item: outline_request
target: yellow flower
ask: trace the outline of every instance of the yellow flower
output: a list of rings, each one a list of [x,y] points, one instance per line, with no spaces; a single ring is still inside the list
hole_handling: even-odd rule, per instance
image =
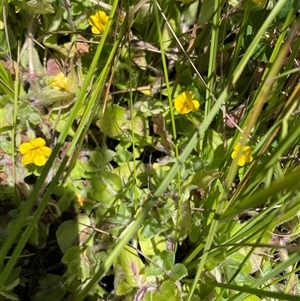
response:
[[[108,21],[108,17],[105,12],[101,11],[98,11],[94,14],[96,15],[91,15],[88,20],[89,23],[92,27],[92,33],[95,34],[100,34],[104,32],[106,25]]]
[[[21,161],[24,165],[27,165],[33,163],[38,166],[42,166],[45,165],[47,159],[50,155],[52,151],[49,147],[45,146],[46,142],[43,138],[37,138],[33,139],[29,142],[22,143],[19,147],[19,149],[20,153],[24,155]]]
[[[238,160],[238,164],[239,166],[243,166],[248,162],[252,162],[253,158],[251,155],[252,151],[252,148],[249,146],[244,146],[242,150],[241,156],[240,156]],[[239,142],[234,148],[234,150],[231,155],[232,159],[233,159],[236,157],[241,146],[241,145]]]
[[[54,88],[58,90],[64,90],[68,91],[69,90],[68,79],[64,74],[63,72],[59,72],[50,82],[49,85]]]
[[[157,163],[153,163],[152,168],[156,170],[160,169],[159,168],[159,164]]]
[[[182,114],[186,114],[192,111],[194,112],[198,110],[200,106],[200,105],[198,101],[193,99],[194,97],[193,93],[190,91],[185,91],[174,99],[175,107],[178,113]]]

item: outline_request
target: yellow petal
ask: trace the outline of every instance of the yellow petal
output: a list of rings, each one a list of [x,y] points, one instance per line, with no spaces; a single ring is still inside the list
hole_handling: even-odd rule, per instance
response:
[[[190,91],[186,91],[181,94],[174,99],[175,109],[181,114],[186,114],[192,111],[194,111],[193,112],[198,110],[200,106],[200,103],[196,100],[193,99],[194,97],[193,93]]]
[[[156,170],[160,169],[159,168],[159,164],[157,163],[153,163],[152,168]]]
[[[48,157],[50,156],[52,152],[51,148],[44,146],[39,148],[40,154],[44,155],[44,156]]]
[[[180,95],[178,96],[174,99],[175,108],[178,113],[182,114],[186,114],[190,112],[191,110],[187,107],[185,103],[185,99]]]
[[[233,151],[231,155],[231,157],[233,160],[236,156],[237,155],[237,151]]]
[[[45,156],[41,155],[37,155],[39,156],[35,156],[34,159],[34,164],[38,166],[41,166],[45,165],[46,161],[46,160]]]
[[[92,29],[92,33],[95,34],[101,34],[101,32],[97,27],[93,26]]]
[[[96,16],[95,15],[91,15],[88,19],[88,23],[92,26],[95,26],[95,22]]]
[[[253,157],[250,155],[245,155],[244,157],[246,162],[252,162],[253,161]]]
[[[243,166],[245,165],[246,161],[245,162],[245,158],[246,157],[242,156],[238,159],[238,165],[242,167]]]
[[[83,207],[84,198],[80,195],[78,193],[77,196],[76,194],[77,198],[76,200],[79,206]]]
[[[57,89],[58,90],[69,90],[68,82],[68,78],[65,76],[63,72],[59,72],[49,83],[49,85],[53,88]]]
[[[190,91],[186,91],[182,93],[182,97],[186,100],[191,102],[192,101],[194,96],[192,92]]]
[[[194,110],[192,111],[197,111],[199,109],[200,105],[200,103],[196,100],[194,100],[192,101],[194,106]]]
[[[240,142],[239,144],[238,142],[237,144],[234,148],[235,151],[238,152],[241,146]]]
[[[101,29],[104,31],[106,25],[108,21],[108,17],[105,12],[101,11],[99,11],[96,13],[98,20],[98,22],[101,24],[102,28],[100,26],[100,30]]]
[[[250,146],[245,146],[243,149],[243,153],[246,154],[251,154],[252,150]]]
[[[46,143],[44,139],[42,138],[36,138],[30,141],[30,142],[33,147],[36,148],[44,146]]]
[[[25,165],[26,165],[30,164],[34,162],[34,153],[32,152],[27,152],[29,153],[25,154],[21,160],[21,162]]]
[[[99,23],[99,19],[96,13],[95,15],[91,15],[88,20],[89,24],[94,27],[97,27]]]
[[[251,155],[252,149],[250,146],[245,146],[244,148],[243,146],[242,152],[239,158],[238,159],[238,164],[239,166],[243,166],[248,162],[252,162],[253,158]],[[233,159],[236,158],[237,155],[241,146],[241,145],[239,142],[234,148],[234,150],[231,155],[232,160]]]
[[[105,12],[104,12],[100,10],[101,11],[97,11],[96,14],[99,20],[104,20],[105,22],[107,18],[108,20],[108,17]]]
[[[59,72],[55,77],[54,79],[58,81],[64,81],[66,78],[63,72]]]
[[[31,143],[27,142],[26,143],[22,143],[19,147],[19,150],[21,154],[25,154],[29,152],[33,149],[33,145],[32,147]]]
[[[191,102],[187,101],[185,97],[181,95],[175,98],[175,109],[181,114],[186,114],[192,111],[194,106],[193,105]]]
[[[146,90],[141,90],[139,91],[145,95],[149,96],[153,96],[152,89],[144,89]]]
[[[108,21],[108,17],[105,12],[101,11],[97,11],[95,15],[91,15],[88,20],[89,23],[92,27],[92,32],[95,34],[99,34],[103,32]]]

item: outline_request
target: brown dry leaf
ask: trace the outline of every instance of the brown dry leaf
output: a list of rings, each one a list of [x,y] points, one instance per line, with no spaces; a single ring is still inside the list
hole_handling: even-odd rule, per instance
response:
[[[170,151],[174,149],[174,145],[171,139],[171,137],[165,127],[165,121],[163,116],[159,114],[152,117],[153,123],[153,129],[154,133],[160,136],[160,140],[159,141],[157,140],[154,146],[157,150],[162,151],[166,153],[170,153]]]
[[[78,34],[77,41],[76,40],[75,45],[76,51],[74,52],[78,55],[83,55],[84,53],[88,53],[90,48],[89,44],[88,44],[86,39],[83,37],[79,35]]]
[[[252,255],[251,254],[250,260],[252,268],[251,273],[252,274],[260,270],[265,255],[266,257],[267,253],[267,249],[259,248],[258,247]]]
[[[50,58],[47,62],[47,75],[52,76],[54,76],[61,72],[62,70],[60,62],[56,59]]]
[[[238,125],[243,116],[245,111],[246,106],[242,104],[242,105],[238,107],[239,108],[233,110],[229,112],[228,111],[228,116]],[[235,128],[235,126],[229,118],[227,118],[226,123],[227,126],[231,128]]]
[[[2,185],[5,181],[6,183],[7,175],[5,172],[0,172],[0,182]]]
[[[9,60],[7,61],[1,60],[0,62],[7,71],[13,76],[15,76],[15,67],[14,69],[15,62],[13,60]]]

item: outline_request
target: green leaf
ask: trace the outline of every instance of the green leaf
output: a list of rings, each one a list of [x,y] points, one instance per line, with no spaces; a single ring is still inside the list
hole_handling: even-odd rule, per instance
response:
[[[22,67],[25,70],[29,71],[29,65],[32,65],[32,67],[35,73],[39,76],[45,75],[44,74],[45,72],[43,66],[40,61],[39,55],[36,49],[33,46],[30,50],[30,54],[28,48],[26,47],[22,56],[21,57],[20,62]]]
[[[19,103],[18,112],[18,119],[20,123],[20,127],[23,129],[27,129],[28,125],[29,124],[25,122],[29,122],[32,126],[33,124],[33,128],[38,125],[38,124],[43,122],[40,112],[37,108],[33,106],[27,101],[22,101],[22,99]]]
[[[52,111],[49,121],[52,125],[52,126],[56,125],[56,126],[55,130],[59,133],[61,133],[65,128],[68,121],[69,114],[69,110],[64,113],[63,113],[58,110],[54,110],[56,111]],[[75,132],[73,127],[71,127],[67,130],[69,130],[68,135],[72,137],[75,135]],[[59,120],[58,122],[57,124],[57,120]],[[46,106],[46,103],[45,104]]]
[[[211,0],[204,0],[201,6],[201,9],[197,24],[199,25],[203,25],[209,21],[212,18],[214,10],[214,6],[211,4]],[[197,8],[199,4],[196,0],[196,2],[192,1],[195,2],[187,6],[187,10],[183,12],[183,21],[188,25],[194,24],[196,17]]]
[[[6,299],[3,300],[14,300],[18,301],[20,300],[17,295],[10,292],[8,292],[0,291],[0,295],[4,296]]]
[[[57,30],[59,30],[59,26],[60,26],[63,20],[62,15],[63,17],[64,12],[66,11],[64,7],[60,7],[60,5],[55,11],[55,15],[47,17],[47,21],[49,25],[49,27],[45,28],[45,31],[48,32],[53,32]]]
[[[121,166],[117,168],[116,168],[112,171],[119,176],[122,180],[123,184],[125,184],[125,185],[130,182],[134,182],[135,181],[138,186],[144,185],[146,182],[146,177],[144,174],[146,170],[146,168],[143,162],[141,161],[136,161],[134,162],[127,162]],[[133,176],[136,175],[136,178]],[[135,168],[135,173],[134,171]]]
[[[207,188],[212,181],[218,177],[220,173],[216,170],[211,170],[199,169],[185,180],[182,185],[184,189],[189,189],[189,190],[197,188],[206,189],[207,191]]]
[[[191,224],[191,220],[192,218],[190,204],[189,196],[190,196],[189,192],[186,192],[180,196],[184,199],[180,201],[179,214],[178,222],[177,229],[178,227],[177,235],[179,242],[182,242],[188,235],[190,230]],[[186,195],[187,197],[184,196]]]
[[[62,252],[66,253],[67,250],[73,246],[78,234],[78,229],[76,224],[71,220],[67,220],[60,225],[56,233],[57,241],[59,245]]]
[[[198,242],[201,236],[200,225],[202,218],[202,213],[198,212],[194,212],[193,215],[191,223],[191,227],[189,233],[189,238],[192,243]]]
[[[21,267],[16,267],[18,268],[13,269],[6,282],[5,283],[5,290],[7,291],[11,290],[17,286],[20,282],[20,278]]]
[[[62,223],[59,227],[56,233],[57,241],[63,253],[66,253],[68,249],[70,249],[74,244],[78,243],[82,243],[86,241],[91,235],[88,229],[92,229],[91,228],[87,228],[91,223],[89,217],[85,215],[78,215],[76,220],[72,221],[68,220]],[[86,234],[86,237],[84,237],[84,234]]]
[[[148,101],[147,101],[135,103],[135,107],[139,107],[140,111],[141,112],[146,116],[151,116],[151,117],[155,115],[161,114],[165,112],[167,108],[165,103],[161,101],[155,100],[150,100]]]
[[[48,238],[48,234],[49,230],[50,222],[42,221],[43,220],[39,221],[35,226],[35,227],[30,237],[30,238],[29,242],[35,246],[37,248],[44,248],[46,244],[46,242]]]
[[[0,101],[1,99],[0,106],[0,129],[2,129],[9,126],[12,126],[12,117],[10,114],[11,111],[13,107],[12,100],[8,95],[6,95],[2,97],[0,95]],[[1,147],[2,149],[2,144]]]
[[[142,240],[149,239],[151,238],[156,234],[163,232],[166,228],[159,224],[157,220],[153,218],[145,221],[141,228],[139,233],[141,241]]]
[[[1,78],[0,85],[0,92],[4,94],[5,95],[1,98],[9,97],[12,98],[14,97],[14,85],[13,83],[11,74],[4,68],[3,63],[0,63],[0,80]],[[1,34],[3,34],[1,30],[0,33],[0,45],[4,45],[1,42]]]
[[[0,33],[0,55],[3,56],[8,55],[9,53],[7,39],[4,30],[1,30]],[[17,45],[17,42],[13,32],[12,31],[10,27],[7,27],[8,37],[9,40],[10,50],[14,49]]]
[[[224,146],[224,140],[222,136],[218,133],[212,129],[208,129],[205,135],[199,139],[199,143],[197,144],[196,149],[199,153],[202,159],[202,160],[209,161],[219,159],[219,163],[223,161],[225,151]],[[217,165],[216,168],[219,168],[219,165]]]
[[[130,122],[128,119],[126,111],[124,108],[116,105],[112,105],[114,106],[108,106],[105,111],[103,117],[98,121],[96,123],[104,134],[112,138],[117,137],[125,133],[125,131],[129,128]]]
[[[160,256],[153,256],[151,259],[157,264],[154,264],[150,262],[150,264],[146,266],[145,270],[145,274],[148,279],[149,276],[150,280],[154,275],[155,277],[159,276],[163,276],[164,275],[164,271],[162,267],[163,267],[163,262]]]
[[[184,300],[181,297],[181,293],[179,289],[172,280],[168,280],[164,282],[163,282],[157,291],[147,291],[147,292],[144,296],[144,297],[143,301],[164,301],[169,300],[176,301],[180,301]]]
[[[116,264],[115,267],[115,268],[114,287],[117,295],[120,296],[124,295],[130,292],[133,288],[127,281],[127,276],[123,268],[120,264]]]
[[[199,16],[197,25],[203,25],[212,19],[214,11],[214,5],[212,5],[210,0],[203,0],[202,6],[201,7],[200,16]]]
[[[172,251],[168,251],[164,250],[160,255],[163,261],[163,268],[168,271],[171,270],[174,265],[175,259],[175,253]]]
[[[150,238],[144,239],[141,233],[141,231],[138,231],[139,243],[141,250],[145,255],[150,256],[157,255],[161,252],[165,250],[166,250],[167,246],[166,239],[165,237],[159,234],[155,234],[154,236]]]
[[[122,189],[123,188],[120,176],[115,173],[106,171],[101,171],[101,175],[98,179],[94,179],[94,177],[91,181],[92,191],[92,197],[99,202],[109,203],[117,197],[119,193]]]
[[[102,167],[110,162],[116,155],[117,154],[113,151],[108,149],[104,150],[99,150],[95,149],[95,150],[91,152],[90,158],[96,167]]]
[[[61,277],[57,275],[51,274],[47,274],[40,277],[39,282],[38,292],[36,294],[33,299],[35,301],[50,301],[54,300],[59,301],[64,297],[66,293],[66,289],[63,288],[63,281]]]
[[[4,285],[4,287],[2,291],[0,291],[0,295],[0,300],[3,300],[1,297],[2,296],[3,296],[7,299],[3,299],[6,300],[19,300],[18,296],[16,295],[12,292],[14,288],[18,286],[20,283],[20,275],[21,267],[19,267],[12,270],[12,271]]]
[[[140,112],[134,112],[133,121],[133,125],[131,123],[131,119],[130,122],[128,125],[129,129],[131,129],[131,131],[133,126],[133,131],[136,135],[137,135],[143,138],[146,138],[149,134],[149,128],[148,121],[144,114],[143,114]]]
[[[115,160],[121,167],[122,163],[131,161],[133,157],[133,153],[127,150],[127,146],[123,146],[121,141],[115,149],[116,151],[116,156]]]
[[[62,262],[67,265],[68,268],[65,276],[69,276],[72,279],[77,279],[83,282],[92,277],[95,273],[95,269],[99,266],[100,262],[95,253],[92,247],[88,246],[84,247],[84,248],[79,246],[75,246],[68,249],[62,259]]]
[[[186,268],[183,264],[177,263],[171,268],[170,279],[174,281],[174,282],[183,278],[188,275],[187,269]]]
[[[57,204],[60,209],[61,212],[63,212],[69,208],[72,203],[75,199],[76,195],[75,196],[74,185],[70,183],[68,184],[63,186],[63,194],[59,199],[58,203]]]
[[[285,19],[286,19],[287,16],[289,12],[293,5],[294,1],[295,0],[286,0],[286,2],[285,4],[280,11],[277,16],[277,20],[280,22],[281,22]],[[300,8],[300,4],[298,1],[297,7],[296,5],[298,11],[299,13]]]
[[[229,280],[235,274],[237,270],[240,266],[245,257],[245,255],[239,252],[237,252],[227,257],[226,257],[223,265],[223,269],[226,279]],[[250,276],[249,275],[252,270],[252,266],[251,265],[250,260],[247,260],[241,268],[241,269],[234,279],[234,281],[238,284],[246,284],[251,285],[256,280]]]
[[[54,300],[58,301],[62,300],[66,293],[66,290],[62,288],[56,287],[50,288],[41,290],[37,292],[33,299],[35,301],[50,301]],[[18,298],[17,300],[19,300]]]
[[[51,86],[47,86],[44,88],[37,94],[33,92],[26,94],[26,96],[22,96],[23,99],[34,99],[34,104],[36,105],[49,106],[55,103],[59,106],[66,106],[74,100],[76,94],[65,91],[61,91],[50,87]]]
[[[261,301],[261,299],[257,296],[252,294],[242,299],[242,301]]]
[[[143,263],[139,257],[137,252],[128,246],[126,246],[116,261],[116,264],[119,264],[122,268],[123,269],[122,274],[124,274],[126,280],[130,286],[135,287],[140,287],[145,280],[144,271],[145,267]]]
[[[53,1],[41,0],[31,0],[27,1],[21,1],[16,5],[16,9],[23,9],[29,13],[32,14],[50,14],[55,13],[55,12],[51,4],[49,4]]]

